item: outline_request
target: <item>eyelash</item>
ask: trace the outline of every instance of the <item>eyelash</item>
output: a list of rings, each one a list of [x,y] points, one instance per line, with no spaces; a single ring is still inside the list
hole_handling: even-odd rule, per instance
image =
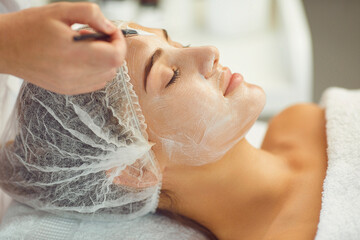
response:
[[[176,82],[176,81],[180,76],[180,70],[178,69],[174,69],[173,71],[174,73],[171,79],[166,86],[167,87]]]

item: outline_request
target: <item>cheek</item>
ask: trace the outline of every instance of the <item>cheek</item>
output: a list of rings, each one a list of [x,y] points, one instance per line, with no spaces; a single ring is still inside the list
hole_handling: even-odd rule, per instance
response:
[[[215,120],[220,109],[224,110],[226,107],[224,100],[221,95],[210,86],[210,83],[200,83],[195,80],[194,83],[171,85],[172,89],[169,89],[169,93],[160,97],[155,97],[148,101],[148,106],[144,114],[148,116],[147,121],[149,128],[159,136],[162,137],[167,137],[176,135],[190,137],[195,141],[199,140],[205,131]]]
[[[236,114],[239,120],[238,120],[241,125],[247,125],[251,121],[256,120],[263,108],[265,103],[266,98],[264,91],[260,88],[254,85],[244,83],[243,85],[239,86],[235,93],[229,98],[229,103],[231,108]]]

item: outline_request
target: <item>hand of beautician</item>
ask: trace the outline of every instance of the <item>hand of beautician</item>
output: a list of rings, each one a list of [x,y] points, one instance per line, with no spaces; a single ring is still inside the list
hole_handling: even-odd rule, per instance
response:
[[[17,12],[0,15],[0,73],[11,74],[51,91],[69,95],[90,92],[103,88],[109,80],[113,78],[116,73],[116,68],[122,65],[126,54],[126,43],[123,35],[114,25],[105,18],[96,4],[88,3],[54,3],[42,7],[32,8]],[[89,41],[73,42],[73,36],[80,34],[70,28],[73,23],[80,23],[87,24],[95,30],[111,35],[109,42],[101,41]]]

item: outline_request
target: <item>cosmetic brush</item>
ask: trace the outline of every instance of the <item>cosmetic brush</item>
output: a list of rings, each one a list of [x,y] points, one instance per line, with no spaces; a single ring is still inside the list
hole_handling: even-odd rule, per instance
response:
[[[103,33],[98,32],[96,33],[85,34],[81,35],[75,36],[73,38],[74,41],[95,40],[99,40],[108,41],[110,40],[110,35]],[[138,35],[138,32],[136,30],[132,29],[121,29],[122,32],[125,37],[129,37],[133,36]]]
[[[73,38],[74,41],[95,40],[99,40],[108,41],[110,40],[110,35],[104,33],[96,32],[98,33],[93,33],[75,36]],[[134,29],[129,27],[126,29],[121,29],[122,32],[125,37],[130,37],[139,35],[144,36],[154,36],[155,34],[145,31],[138,29]]]

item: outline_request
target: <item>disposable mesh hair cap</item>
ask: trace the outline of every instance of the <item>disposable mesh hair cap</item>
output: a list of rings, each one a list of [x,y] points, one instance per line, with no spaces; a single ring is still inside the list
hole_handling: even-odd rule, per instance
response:
[[[131,83],[125,63],[117,72],[116,76],[104,89],[91,93],[71,96],[61,95],[48,91],[26,82],[22,85],[14,111],[1,137],[0,160],[0,187],[16,200],[38,209],[54,213],[78,218],[93,217],[97,220],[130,219],[155,211],[158,203],[158,197],[161,186],[161,175],[147,136],[145,120],[140,108],[138,99]]]

